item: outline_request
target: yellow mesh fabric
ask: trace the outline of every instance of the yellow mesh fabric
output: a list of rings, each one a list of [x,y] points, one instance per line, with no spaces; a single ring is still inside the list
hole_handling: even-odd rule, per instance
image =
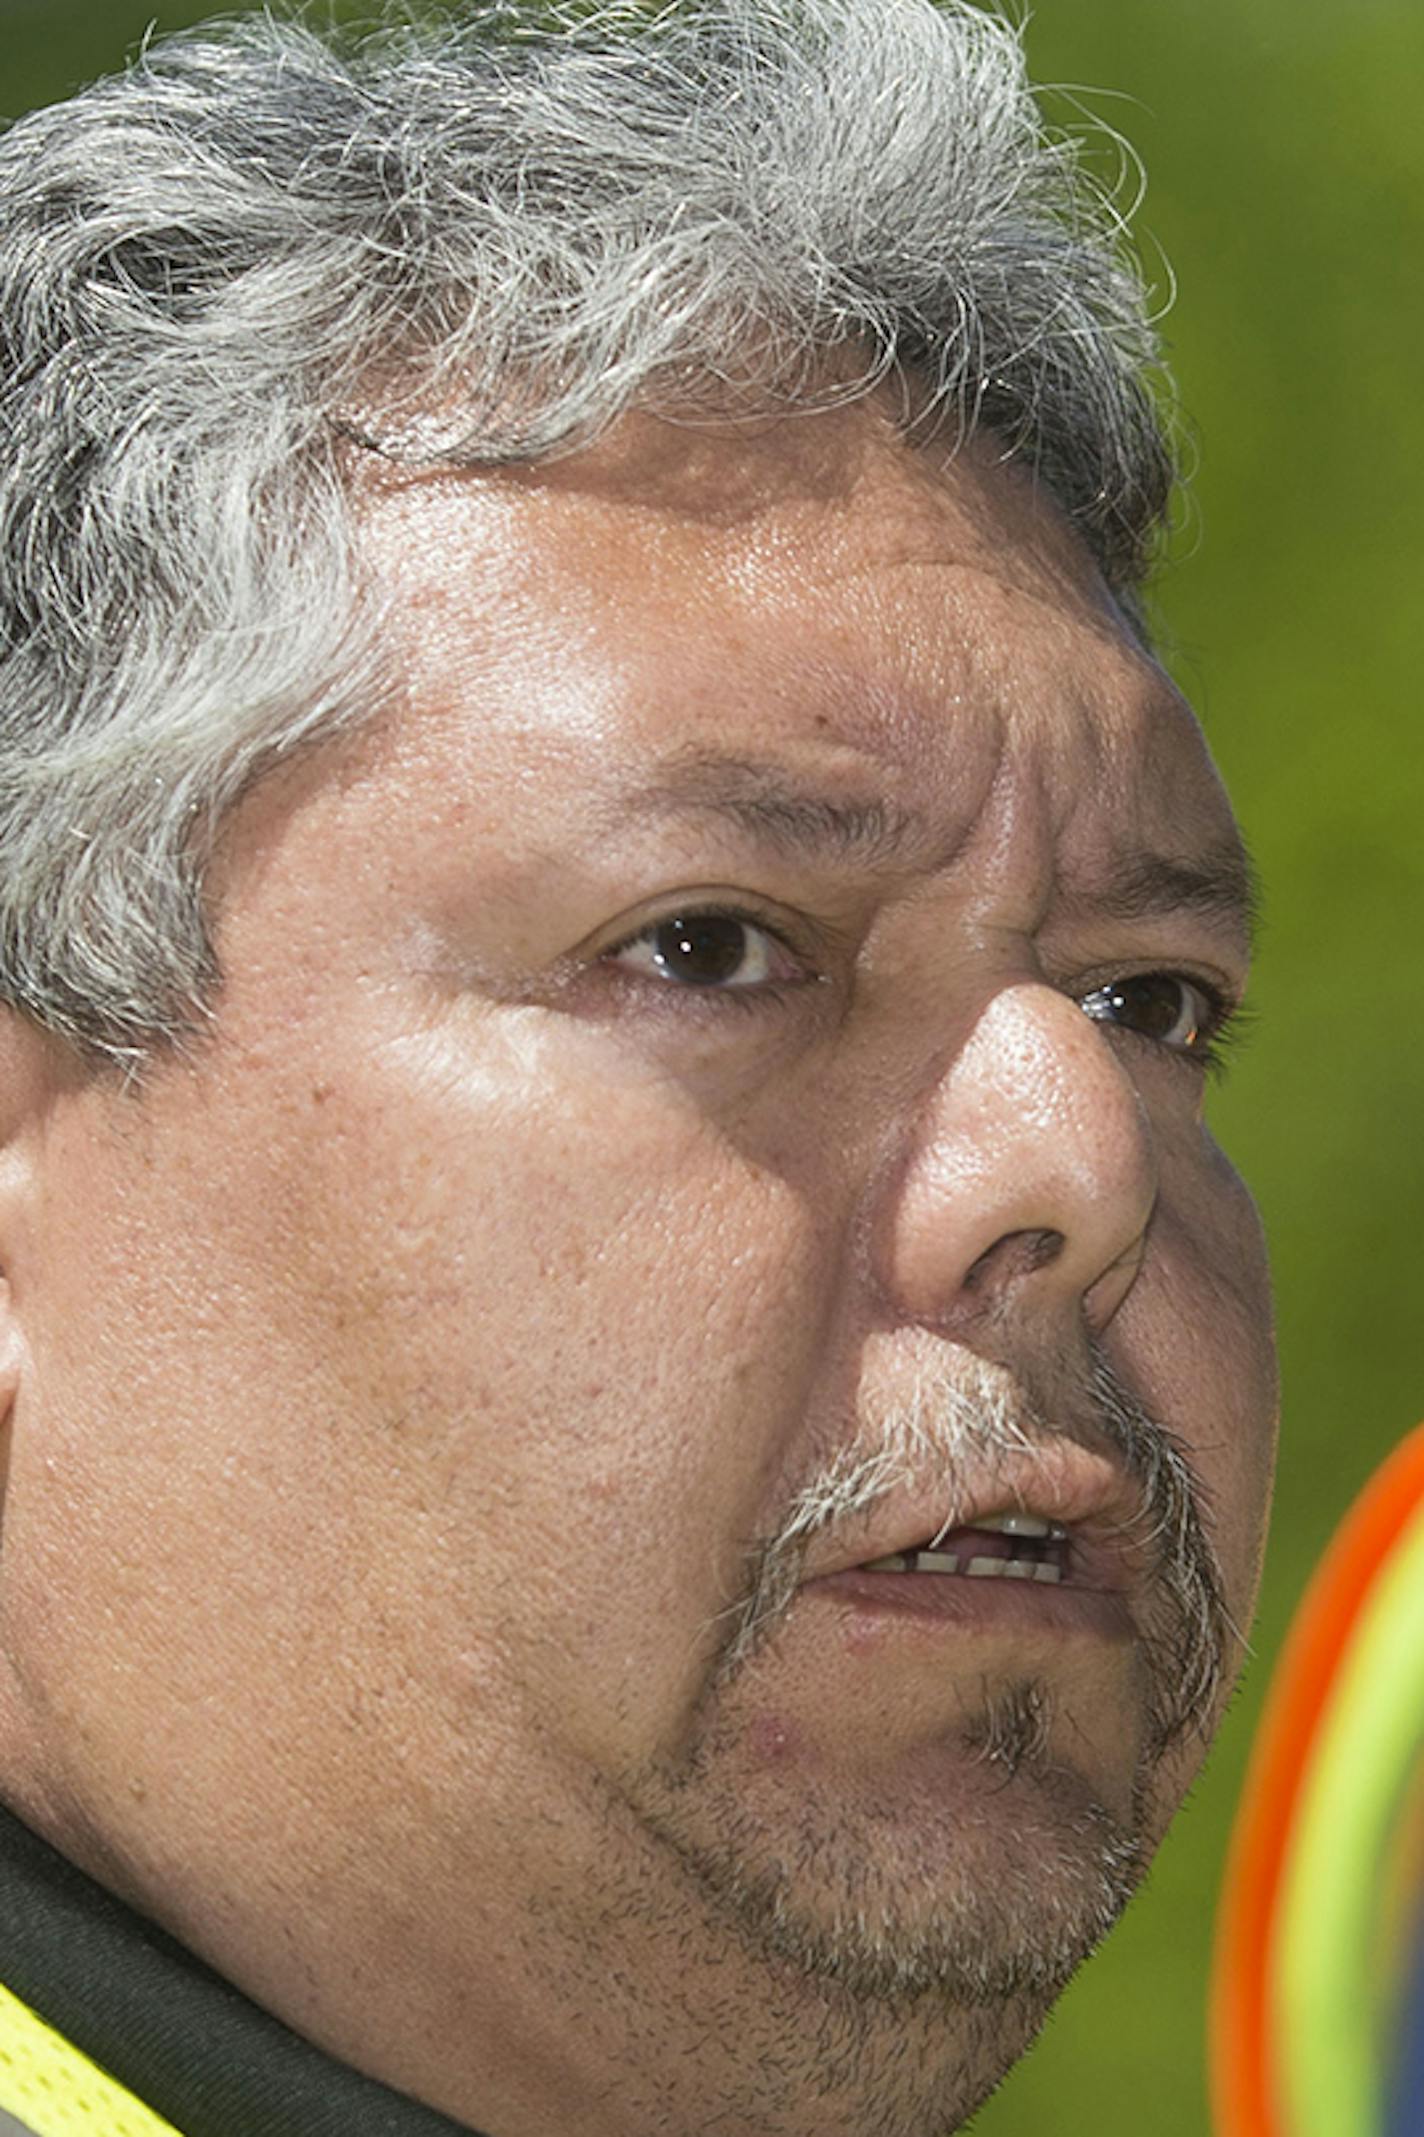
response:
[[[182,2137],[180,2133],[89,2060],[6,1989],[0,1985],[0,2109],[14,2115],[34,2137]]]

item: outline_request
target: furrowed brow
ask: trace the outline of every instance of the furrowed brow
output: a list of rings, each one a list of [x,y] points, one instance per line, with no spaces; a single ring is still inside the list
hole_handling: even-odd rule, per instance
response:
[[[926,819],[881,796],[861,801],[828,794],[775,762],[712,753],[674,759],[655,779],[616,803],[618,816],[645,811],[680,815],[705,813],[778,852],[855,864],[872,872],[903,866],[917,856],[944,865],[943,832],[936,840]],[[1259,922],[1260,896],[1256,871],[1242,844],[1224,841],[1197,857],[1185,859],[1146,850],[1123,855],[1091,894],[1091,904],[1115,917],[1130,920],[1195,911],[1226,924],[1250,944]]]
[[[726,822],[759,843],[783,853],[828,858],[872,870],[887,869],[902,861],[908,848],[924,843],[928,831],[920,818],[881,796],[860,801],[831,795],[802,782],[783,767],[754,760],[708,755],[678,761],[631,798],[631,808],[707,814]]]

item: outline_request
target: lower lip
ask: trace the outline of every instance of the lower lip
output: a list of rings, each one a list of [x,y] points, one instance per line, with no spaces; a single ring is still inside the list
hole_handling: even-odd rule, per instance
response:
[[[936,1628],[1083,1635],[1122,1641],[1136,1637],[1126,1598],[1120,1593],[1067,1583],[1042,1583],[1018,1579],[926,1573],[879,1573],[857,1568],[819,1578],[808,1585],[807,1594],[820,1594],[857,1614],[908,1621],[933,1633]]]

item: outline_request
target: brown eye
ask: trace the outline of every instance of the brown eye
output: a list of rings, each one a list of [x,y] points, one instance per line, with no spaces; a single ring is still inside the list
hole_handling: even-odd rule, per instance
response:
[[[1187,1053],[1205,1051],[1215,1019],[1213,1009],[1204,989],[1176,974],[1154,972],[1112,981],[1082,998],[1081,1007],[1094,1020],[1118,1025],[1163,1046]]]
[[[653,923],[609,955],[610,961],[686,988],[744,988],[787,976],[788,955],[768,930],[734,914],[711,910],[689,913]]]

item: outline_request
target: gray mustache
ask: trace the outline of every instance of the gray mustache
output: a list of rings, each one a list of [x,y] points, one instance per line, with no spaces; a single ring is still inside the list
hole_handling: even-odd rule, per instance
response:
[[[1221,1694],[1234,1629],[1207,1521],[1204,1490],[1178,1437],[1146,1411],[1095,1346],[1067,1427],[1048,1422],[1011,1374],[982,1360],[958,1358],[921,1367],[910,1390],[890,1405],[866,1405],[852,1445],[830,1458],[798,1491],[775,1533],[753,1547],[742,1592],[728,1613],[717,1679],[725,1683],[770,1639],[792,1604],[811,1547],[864,1518],[890,1494],[906,1487],[953,1505],[958,1472],[971,1466],[977,1473],[1008,1457],[1030,1457],[1067,1433],[1082,1443],[1111,1453],[1135,1490],[1137,1505],[1123,1538],[1145,1561],[1147,1573],[1133,1600],[1147,1689],[1147,1751],[1154,1758],[1193,1729],[1206,1734]]]
[[[1244,1649],[1245,1641],[1231,1619],[1221,1567],[1208,1531],[1204,1490],[1178,1437],[1146,1413],[1098,1352],[1094,1353],[1090,1392],[1095,1418],[1141,1493],[1141,1515],[1133,1538],[1147,1545],[1151,1569],[1142,1632],[1151,1697],[1149,1747],[1159,1754],[1190,1731],[1208,1734],[1223,1686],[1233,1639]]]

